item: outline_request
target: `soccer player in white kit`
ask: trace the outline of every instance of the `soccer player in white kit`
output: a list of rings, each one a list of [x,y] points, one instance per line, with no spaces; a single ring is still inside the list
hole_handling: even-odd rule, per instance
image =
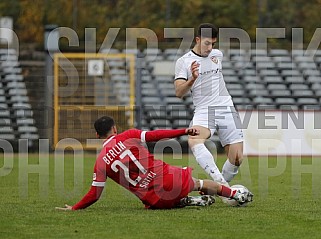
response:
[[[195,39],[196,44],[190,51],[177,60],[175,68],[175,83],[176,96],[181,98],[190,90],[195,108],[193,118],[190,125],[200,130],[199,136],[189,136],[188,143],[198,163],[213,180],[223,183],[229,183],[237,173],[243,157],[243,131],[242,133],[240,118],[233,105],[232,99],[226,87],[222,73],[222,61],[223,55],[221,51],[213,48],[217,40],[218,30],[214,25],[208,23],[204,23],[199,26]],[[217,131],[219,139],[227,154],[227,159],[223,166],[221,173],[216,164],[212,155],[205,145],[205,141],[213,135]]]

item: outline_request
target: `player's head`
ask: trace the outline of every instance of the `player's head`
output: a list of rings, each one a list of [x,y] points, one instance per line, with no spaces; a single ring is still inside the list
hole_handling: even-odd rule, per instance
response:
[[[112,117],[104,116],[95,121],[94,125],[96,132],[97,137],[100,138],[105,138],[112,134],[117,134],[117,131],[114,120]]]
[[[195,39],[196,43],[195,47],[197,48],[198,53],[202,56],[208,56],[213,48],[217,40],[218,33],[218,29],[212,24],[208,23],[203,23],[199,25],[199,26],[196,33],[196,37]]]

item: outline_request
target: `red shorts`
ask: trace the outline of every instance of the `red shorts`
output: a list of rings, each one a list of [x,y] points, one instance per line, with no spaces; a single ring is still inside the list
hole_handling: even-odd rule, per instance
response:
[[[185,197],[193,190],[194,186],[194,182],[192,176],[192,168],[187,167],[185,168],[181,168],[173,166],[169,166],[168,174],[164,175],[163,180],[163,185],[161,190],[154,191],[157,196],[158,196],[159,200],[151,205],[145,204],[146,208],[153,209],[168,209],[172,208],[179,207],[180,199]]]

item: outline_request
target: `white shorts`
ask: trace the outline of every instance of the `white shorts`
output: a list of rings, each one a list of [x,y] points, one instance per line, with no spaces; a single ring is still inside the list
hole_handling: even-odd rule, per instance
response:
[[[215,107],[210,106],[210,107],[198,110],[195,111],[193,118],[191,122],[190,126],[194,126],[199,125],[208,128],[211,132],[211,137],[217,131],[218,136],[223,147],[227,145],[236,143],[243,142],[243,134],[241,121],[238,113],[233,106],[225,107]]]

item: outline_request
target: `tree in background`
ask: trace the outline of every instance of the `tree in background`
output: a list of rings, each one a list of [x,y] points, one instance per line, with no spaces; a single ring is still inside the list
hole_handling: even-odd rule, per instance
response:
[[[18,36],[21,43],[37,43],[40,47],[43,43],[43,33],[44,25],[49,24],[73,28],[77,33],[81,41],[84,41],[85,27],[91,27],[96,28],[97,42],[102,42],[111,27],[121,28],[117,41],[125,41],[126,28],[149,28],[156,33],[160,41],[169,41],[163,37],[165,27],[195,27],[201,22],[211,22],[220,27],[242,28],[250,35],[251,39],[255,41],[257,27],[285,27],[287,31],[287,42],[291,41],[291,28],[296,27],[304,27],[304,41],[309,42],[316,28],[320,27],[320,18],[321,0],[299,0],[295,1],[287,0],[216,0],[212,1],[204,0],[152,0],[143,0],[137,1],[129,0],[34,0],[0,0],[0,16],[12,16],[14,21],[14,29]]]

